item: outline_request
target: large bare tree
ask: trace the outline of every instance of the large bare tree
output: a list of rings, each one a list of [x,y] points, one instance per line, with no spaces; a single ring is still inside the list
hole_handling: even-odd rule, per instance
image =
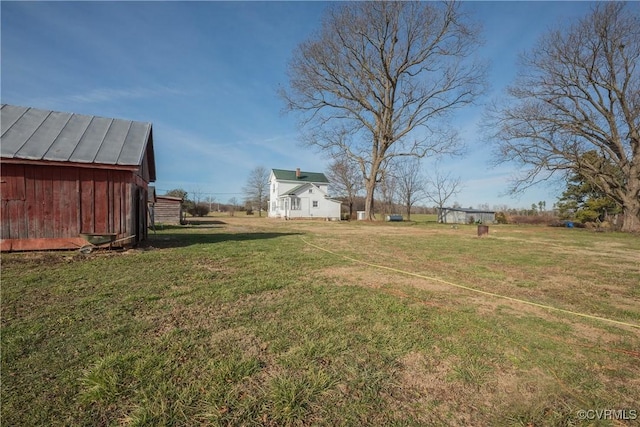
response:
[[[640,6],[614,2],[597,3],[590,14],[572,25],[564,25],[543,37],[535,48],[523,55],[521,70],[515,84],[508,89],[509,98],[506,103],[491,109],[490,134],[498,140],[497,161],[517,162],[524,167],[524,173],[514,179],[514,192],[523,189],[556,173],[577,174],[615,201],[623,210],[623,231],[640,231],[640,65]],[[596,157],[583,155],[591,151],[597,153]]]
[[[478,44],[477,29],[469,24],[456,2],[341,2],[329,8],[319,31],[309,40],[298,46],[289,65],[289,88],[281,91],[288,110],[301,113],[303,127],[309,143],[327,151],[347,156],[358,164],[365,184],[365,209],[367,219],[373,219],[373,206],[375,189],[391,159],[398,156],[422,156],[457,152],[459,148],[457,136],[446,120],[453,111],[472,102],[484,89],[486,67],[470,58]]]

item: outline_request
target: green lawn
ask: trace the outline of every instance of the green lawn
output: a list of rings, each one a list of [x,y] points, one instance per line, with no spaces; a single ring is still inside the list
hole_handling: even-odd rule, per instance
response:
[[[147,246],[123,252],[98,251],[86,256],[74,252],[2,254],[1,404],[2,426],[66,425],[265,425],[496,425],[500,426],[639,425],[639,420],[613,420],[640,414],[640,238],[631,235],[540,227],[491,226],[489,237],[477,238],[475,226],[452,227],[423,221],[396,223],[285,221],[246,217],[220,218],[205,225],[167,228],[152,235]],[[622,322],[628,326],[570,314],[469,290],[458,286]],[[593,419],[600,410],[618,411],[604,420],[584,419],[582,409]]]

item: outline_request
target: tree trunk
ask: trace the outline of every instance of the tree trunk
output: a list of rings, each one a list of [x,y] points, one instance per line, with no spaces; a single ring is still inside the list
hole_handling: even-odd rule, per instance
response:
[[[410,221],[411,219],[411,205],[409,204],[407,204],[407,221]]]
[[[375,220],[374,205],[375,190],[382,156],[378,155],[379,156],[373,156],[377,159],[372,163],[368,178],[365,178],[365,189],[366,193],[365,198],[365,219],[370,221]]]
[[[368,179],[365,184],[366,193],[365,198],[365,220],[375,220],[374,209],[374,201],[375,183],[375,179]]]
[[[631,198],[623,207],[623,220],[622,231],[627,232],[640,232],[640,200],[636,198]]]

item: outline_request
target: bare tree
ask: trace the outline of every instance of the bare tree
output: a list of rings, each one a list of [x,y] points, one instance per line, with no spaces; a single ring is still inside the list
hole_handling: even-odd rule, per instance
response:
[[[213,211],[213,205],[216,201],[216,197],[214,196],[207,196],[205,199],[205,203],[206,201],[209,205],[209,210],[212,211]]]
[[[452,177],[450,172],[448,173],[442,173],[437,166],[436,166],[433,172],[427,176],[426,183],[425,198],[437,205],[438,215],[438,222],[444,222],[443,209],[448,201],[455,195],[459,193],[462,188],[460,177]]]
[[[332,192],[345,198],[349,206],[349,219],[353,219],[353,208],[356,198],[363,189],[363,182],[357,166],[354,162],[350,161],[348,157],[344,156],[336,156],[330,166],[327,174],[332,187]]]
[[[379,183],[381,192],[383,208],[383,214],[393,214],[394,212],[395,198],[398,192],[398,181],[396,176],[391,168],[385,168],[384,172],[382,173],[382,177]]]
[[[414,204],[425,197],[425,180],[421,172],[421,166],[420,159],[416,158],[407,158],[396,164],[394,168],[397,179],[397,190],[400,201],[406,209],[407,220],[411,220],[411,210]]]
[[[490,136],[498,140],[496,162],[515,162],[525,167],[523,174],[515,178],[512,191],[519,191],[549,177],[555,173],[576,174],[611,198],[623,209],[624,231],[640,231],[640,66],[640,19],[638,6],[615,2],[597,3],[589,15],[570,26],[563,26],[542,38],[536,47],[522,57],[522,67],[515,84],[508,89],[509,100],[505,105],[493,107],[489,114]],[[596,158],[584,155],[590,151],[597,153]]]
[[[238,201],[236,197],[233,197],[228,200],[229,209],[229,215],[233,217],[238,206]]]
[[[289,67],[289,89],[280,91],[289,111],[300,112],[308,143],[323,150],[348,156],[358,164],[365,184],[365,210],[367,219],[373,219],[374,192],[390,160],[398,156],[424,157],[428,155],[458,152],[460,147],[457,135],[445,120],[457,109],[473,102],[484,89],[485,67],[468,59],[477,46],[477,30],[468,24],[455,2],[341,2],[330,8],[317,35],[298,46]]]
[[[196,187],[196,188],[191,190],[192,200],[191,200],[195,205],[199,204],[203,195],[203,192],[201,188],[200,187]]]
[[[268,201],[269,181],[269,177],[270,173],[264,166],[260,166],[253,169],[250,173],[246,184],[243,188],[243,192],[245,195],[246,201],[252,204],[257,205],[259,214],[261,217],[261,213],[265,206],[267,199]]]

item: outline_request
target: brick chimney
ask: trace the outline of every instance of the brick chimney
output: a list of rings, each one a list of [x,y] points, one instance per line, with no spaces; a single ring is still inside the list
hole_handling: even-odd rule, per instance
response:
[[[301,173],[300,168],[297,168],[296,171],[296,178],[299,179],[300,179],[301,175]]]

